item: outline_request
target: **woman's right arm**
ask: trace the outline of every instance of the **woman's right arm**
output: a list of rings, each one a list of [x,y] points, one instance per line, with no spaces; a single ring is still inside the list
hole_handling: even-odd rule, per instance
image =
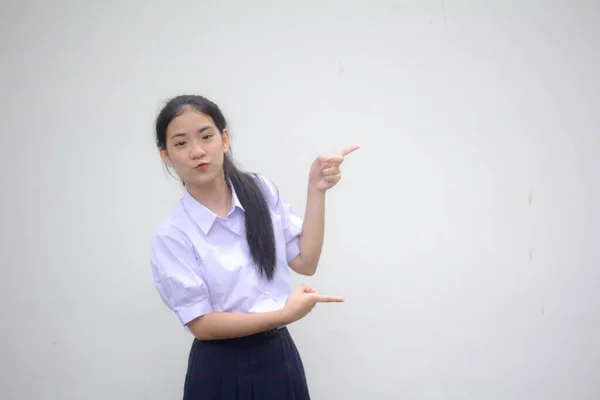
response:
[[[222,312],[212,312],[196,318],[186,325],[198,340],[215,340],[237,338],[254,334],[283,326],[292,322],[286,314],[286,308],[276,311],[251,314],[242,314]]]
[[[213,340],[242,337],[293,323],[307,315],[318,302],[344,302],[343,298],[335,296],[320,295],[316,290],[305,285],[301,285],[289,295],[283,308],[277,311],[252,314],[214,313],[209,313],[193,320],[187,326],[199,340]]]

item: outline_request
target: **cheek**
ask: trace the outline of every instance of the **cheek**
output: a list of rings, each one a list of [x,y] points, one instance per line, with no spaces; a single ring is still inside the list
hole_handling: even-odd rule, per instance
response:
[[[224,160],[224,154],[221,152],[217,152],[213,155],[212,160],[213,164],[221,168],[222,168]]]
[[[184,155],[182,151],[172,151],[170,154],[170,161],[172,168],[176,169],[176,170],[180,169],[183,164],[184,166],[183,158],[184,160]]]
[[[217,160],[222,160],[224,156],[224,147],[223,143],[218,142],[220,143],[215,143],[215,145],[211,147],[210,151],[211,155],[211,158],[216,161]]]

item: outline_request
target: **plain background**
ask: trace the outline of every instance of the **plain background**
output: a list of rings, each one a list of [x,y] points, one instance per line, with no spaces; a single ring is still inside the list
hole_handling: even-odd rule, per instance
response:
[[[244,169],[265,174],[275,182],[287,201],[302,215],[309,167],[314,158],[358,142],[362,147],[344,162],[343,180],[328,196],[326,243],[318,275],[308,278],[294,277],[294,285],[307,282],[323,292],[347,297],[347,304],[322,305],[291,328],[305,363],[314,400],[392,399],[593,400],[600,398],[600,112],[600,3],[593,1],[301,1],[209,1],[149,2],[129,0],[116,2],[64,1],[4,1],[0,15],[1,155],[0,398],[8,400],[180,399],[191,337],[160,301],[149,274],[149,241],[154,229],[181,194],[181,185],[164,171],[153,141],[153,121],[167,98],[182,93],[200,93],[219,103],[232,125],[234,154]]]

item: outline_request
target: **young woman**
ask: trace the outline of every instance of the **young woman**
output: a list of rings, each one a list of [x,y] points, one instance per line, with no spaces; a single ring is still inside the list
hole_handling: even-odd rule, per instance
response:
[[[327,157],[318,157],[310,167],[307,201],[304,220],[300,219],[286,202],[281,199],[275,186],[266,177],[244,173],[237,169],[230,156],[230,138],[225,119],[217,105],[202,96],[181,96],[171,99],[159,113],[156,123],[156,140],[161,157],[167,166],[174,169],[185,185],[183,196],[170,213],[159,225],[152,240],[151,251],[152,272],[155,284],[165,305],[176,313],[182,325],[195,336],[190,352],[184,390],[184,400],[216,399],[225,400],[305,400],[310,398],[302,362],[286,326],[306,316],[318,302],[342,302],[343,298],[321,295],[317,290],[303,285],[294,290],[290,288],[290,269],[301,275],[313,275],[316,271],[323,243],[324,227],[325,192],[340,180],[340,166],[346,155],[359,147],[353,146]]]

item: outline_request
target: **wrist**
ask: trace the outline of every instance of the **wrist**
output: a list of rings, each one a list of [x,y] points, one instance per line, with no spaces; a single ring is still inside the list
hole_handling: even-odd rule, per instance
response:
[[[312,196],[319,196],[324,197],[326,192],[326,190],[317,188],[316,185],[310,184],[308,186],[308,194]]]
[[[275,311],[277,315],[277,318],[280,323],[281,326],[288,325],[294,322],[294,320],[286,306],[283,307],[283,308],[277,311]]]
[[[279,323],[280,327],[288,324],[292,322],[289,321],[289,316],[287,311],[285,307],[281,309],[276,311],[275,312],[276,318]]]

